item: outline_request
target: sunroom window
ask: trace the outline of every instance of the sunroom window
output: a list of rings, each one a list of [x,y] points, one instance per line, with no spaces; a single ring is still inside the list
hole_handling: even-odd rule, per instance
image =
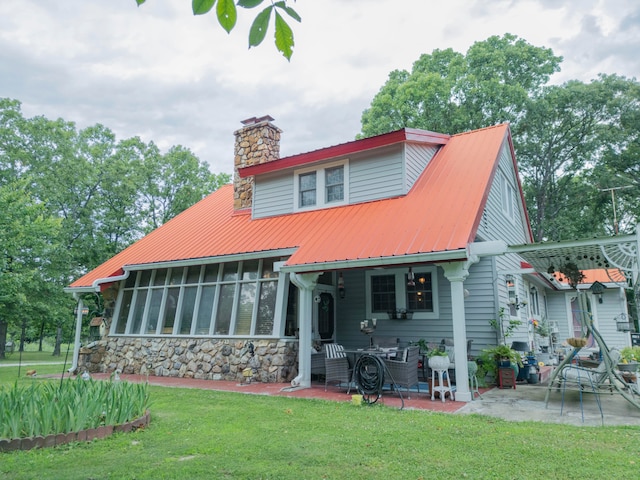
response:
[[[277,335],[275,318],[279,276],[274,270],[274,258],[267,258],[215,264],[165,268],[132,272],[124,284],[116,309],[114,333],[132,335],[163,335],[270,336]]]

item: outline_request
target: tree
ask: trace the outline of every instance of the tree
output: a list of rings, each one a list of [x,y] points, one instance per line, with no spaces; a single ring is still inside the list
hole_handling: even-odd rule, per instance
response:
[[[468,50],[466,56],[449,49],[443,50],[436,49],[430,54],[423,54],[414,64],[411,72],[403,71],[392,71],[387,82],[373,99],[370,107],[363,112],[361,137],[371,136],[406,127],[418,128],[446,133],[456,133],[504,122],[510,122],[514,130],[524,114],[529,100],[536,95],[554,72],[559,70],[561,57],[554,56],[552,50],[533,46],[511,34],[506,34],[502,37],[494,36],[484,41],[474,43]]]
[[[561,59],[549,49],[535,47],[510,34],[474,43],[465,56],[450,49],[424,54],[415,62],[411,71],[393,71],[362,117],[362,132],[359,137],[375,135],[405,127],[411,127],[447,133],[457,133],[505,122],[510,124],[535,240],[559,240],[617,232],[609,213],[612,209],[610,195],[602,190],[623,185],[635,186],[620,191],[617,197],[624,225],[631,228],[640,214],[640,173],[637,160],[640,147],[640,90],[636,81],[613,75],[603,75],[588,84],[574,80],[558,86],[547,86],[551,73],[558,71]]]
[[[294,41],[293,31],[284,18],[283,14],[300,23],[302,18],[288,5],[286,0],[273,2],[256,15],[249,32],[249,48],[260,45],[266,36],[272,16],[274,20],[274,39],[276,47],[289,61],[293,53]],[[203,15],[209,13],[216,5],[216,16],[221,27],[229,34],[236,25],[237,17],[237,8],[233,0],[192,0],[192,10],[194,15]],[[265,0],[238,0],[236,5],[246,9],[252,9],[262,4]],[[144,4],[147,0],[135,0],[138,6]]]
[[[53,239],[57,239],[60,225],[59,220],[48,215],[43,205],[35,200],[31,194],[27,180],[17,180],[0,187],[0,223],[0,358],[3,358],[8,326],[12,324],[19,325],[27,321],[36,314],[39,306],[35,300],[49,301],[40,295],[40,286],[50,280],[50,262],[47,260],[58,246]]]
[[[78,130],[72,122],[36,117],[27,119],[22,116],[19,102],[0,98],[0,187],[3,195],[0,206],[6,214],[0,223],[0,228],[8,222],[0,236],[4,264],[0,261],[0,336],[6,336],[8,326],[25,326],[25,332],[32,338],[54,331],[71,318],[72,300],[62,289],[88,270],[95,267],[227,182],[231,176],[225,174],[215,175],[185,147],[175,146],[163,155],[153,143],[146,144],[136,137],[118,142],[112,131],[99,124]],[[47,222],[31,220],[37,210]],[[55,223],[55,228],[45,229],[49,221]]]

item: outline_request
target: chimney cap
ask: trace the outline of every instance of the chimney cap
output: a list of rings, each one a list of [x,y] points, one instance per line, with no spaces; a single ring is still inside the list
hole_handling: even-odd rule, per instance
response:
[[[274,120],[274,118],[269,115],[264,115],[266,116],[258,117],[252,117],[241,121],[242,124],[246,126],[251,125],[258,124],[264,122],[270,122]]]

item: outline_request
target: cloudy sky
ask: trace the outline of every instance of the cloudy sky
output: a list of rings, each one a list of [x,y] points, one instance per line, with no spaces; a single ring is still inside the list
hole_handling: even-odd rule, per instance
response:
[[[101,123],[115,132],[119,140],[135,136],[157,143],[163,151],[176,143],[189,148],[216,173],[233,171],[233,133],[245,118],[270,114],[283,132],[280,155],[286,156],[349,141],[360,131],[360,116],[393,69],[409,70],[420,54],[450,47],[464,54],[469,46],[492,35],[515,34],[534,45],[552,48],[555,54],[563,56],[562,71],[552,79],[557,84],[573,78],[587,82],[601,72],[640,78],[640,0],[298,0],[290,3],[302,17],[302,23],[293,25],[296,45],[291,62],[287,62],[274,48],[271,33],[260,47],[248,50],[248,30],[255,11],[240,11],[238,24],[230,36],[221,30],[213,14],[193,17],[190,0],[149,0],[139,8],[133,0],[1,0],[0,5],[0,96],[20,100],[25,117],[40,115],[75,122],[79,128]]]

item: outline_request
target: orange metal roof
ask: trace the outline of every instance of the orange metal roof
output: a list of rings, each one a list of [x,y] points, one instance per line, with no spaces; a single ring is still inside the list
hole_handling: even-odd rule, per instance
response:
[[[233,185],[226,185],[74,282],[70,288],[89,288],[94,281],[121,274],[125,265],[133,265],[184,260],[292,248],[296,249],[286,266],[299,266],[302,273],[306,266],[336,262],[405,257],[413,255],[464,250],[474,238],[486,201],[496,167],[500,148],[509,136],[509,126],[504,124],[453,136],[437,153],[407,195],[365,203],[252,220],[249,211],[238,212],[233,210]]]

